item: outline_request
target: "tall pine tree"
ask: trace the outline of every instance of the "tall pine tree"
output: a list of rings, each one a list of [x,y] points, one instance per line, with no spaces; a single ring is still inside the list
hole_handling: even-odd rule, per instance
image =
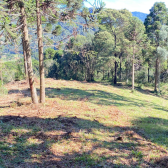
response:
[[[147,32],[148,36],[151,40],[151,44],[155,47],[155,50],[154,59],[156,59],[155,72],[155,87],[154,89],[157,93],[158,89],[159,73],[160,59],[157,53],[157,49],[160,45],[160,42],[159,33],[162,26],[163,25],[167,25],[168,23],[168,9],[166,7],[165,3],[161,2],[156,2],[152,8],[150,9],[150,13],[145,20],[144,25],[145,23],[146,30],[146,34]]]

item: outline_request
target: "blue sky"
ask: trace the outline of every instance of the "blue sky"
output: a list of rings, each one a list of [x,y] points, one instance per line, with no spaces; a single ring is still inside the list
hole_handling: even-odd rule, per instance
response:
[[[137,11],[145,13],[147,13],[148,15],[149,11],[156,1],[157,2],[165,2],[165,3],[168,9],[168,0],[163,0],[159,1],[153,0],[103,0],[101,1],[105,2],[107,8],[118,9],[123,9],[125,8],[132,12]],[[85,6],[90,7],[89,3],[85,2]],[[87,0],[93,4],[94,2],[94,0]]]

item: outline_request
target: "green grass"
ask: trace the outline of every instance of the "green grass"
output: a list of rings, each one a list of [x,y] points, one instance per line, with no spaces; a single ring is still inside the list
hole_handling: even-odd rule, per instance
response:
[[[124,101],[118,101],[118,105],[117,105],[119,109],[127,114],[131,119],[133,126],[144,130],[146,136],[154,142],[167,148],[168,150],[168,141],[167,137],[168,133],[168,100],[165,99],[154,95],[151,95],[137,91],[133,94],[127,89],[122,89],[121,87],[120,91],[120,95],[124,96]],[[121,103],[121,102],[122,102],[122,106]]]
[[[157,96],[151,92],[147,91],[145,87],[136,90],[132,93],[130,88],[123,86],[112,86],[107,84],[91,83],[85,83],[74,81],[54,81],[53,79],[52,83],[46,83],[46,93],[47,97],[46,102],[43,106],[35,107],[31,105],[23,105],[19,107],[11,107],[12,111],[10,114],[12,116],[23,115],[28,117],[14,117],[11,121],[7,122],[0,121],[0,134],[2,138],[0,141],[0,166],[5,167],[13,165],[16,167],[45,167],[53,165],[58,165],[66,167],[110,167],[150,167],[150,161],[146,161],[147,156],[153,159],[163,153],[158,149],[149,147],[150,145],[143,144],[143,140],[152,142],[168,150],[168,100]],[[1,111],[1,117],[8,116],[10,108],[3,108]],[[126,134],[126,130],[133,130],[135,135],[131,136]],[[123,137],[122,141],[115,140],[119,136]],[[28,101],[24,97],[21,101]],[[142,138],[138,141],[138,134]],[[71,135],[66,134],[70,131]]]
[[[7,95],[8,93],[8,91],[4,86],[0,85],[0,96]]]
[[[153,94],[146,92],[141,89],[140,91],[135,91],[133,94],[130,89],[125,88],[121,87],[102,86],[98,85],[101,89],[102,90],[94,88],[96,89],[91,88],[91,87],[86,90],[70,88],[65,88],[63,87],[59,93],[55,92],[53,93],[56,95],[64,95],[65,99],[72,100],[78,100],[79,98],[88,97],[88,101],[95,104],[99,104],[107,106],[111,105],[115,105],[116,106],[122,111],[126,113],[131,118],[133,126],[135,127],[142,128],[149,136],[153,140],[159,144],[163,144],[163,142],[166,147],[168,147],[168,140],[165,139],[168,134],[168,101],[162,97],[158,97]],[[155,135],[157,132],[157,137],[151,135]],[[74,94],[69,94],[72,93]]]
[[[143,155],[141,151],[132,151],[132,154],[137,158],[142,159],[143,157]]]
[[[134,127],[144,130],[147,136],[154,142],[160,145],[165,146],[168,150],[168,139],[166,138],[168,134],[168,100],[158,96],[154,95],[151,91],[149,92],[142,89],[135,90],[132,94],[130,89],[126,87],[118,87],[107,85],[103,85],[95,84],[95,87],[91,86],[86,89],[86,87],[82,88],[74,86],[68,88],[61,85],[61,90],[53,89],[46,89],[48,97],[52,97],[52,95],[59,97],[66,100],[78,100],[82,99],[87,98],[90,103],[108,106],[112,105],[117,106],[119,110],[126,113],[131,121]]]

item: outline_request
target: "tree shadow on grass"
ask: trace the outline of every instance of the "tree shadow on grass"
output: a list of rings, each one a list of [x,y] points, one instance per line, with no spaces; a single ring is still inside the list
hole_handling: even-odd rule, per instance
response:
[[[43,168],[56,167],[66,168],[69,167],[91,167],[95,168],[100,167],[136,167],[142,163],[148,167],[153,166],[153,164],[145,161],[143,155],[139,152],[137,148],[139,144],[135,140],[133,141],[129,140],[124,131],[131,129],[128,127],[108,127],[98,122],[75,117],[70,118],[59,116],[56,118],[47,118],[45,119],[36,117],[4,116],[0,118],[0,165],[7,167],[21,167],[19,168],[29,167],[33,168],[38,167],[45,167]],[[134,157],[135,161],[131,162]],[[68,150],[67,148],[72,148]],[[105,134],[105,138],[103,134]]]
[[[11,107],[8,105],[3,105],[5,106],[0,106],[0,109],[7,108]]]
[[[146,138],[150,139],[153,142],[166,147],[168,151],[168,121],[167,119],[152,117],[147,117],[145,118],[139,118],[135,120],[132,121],[132,122],[135,126],[144,130],[145,132],[145,134]]]
[[[67,88],[63,88],[59,90],[57,89],[59,88],[46,88],[46,95],[50,98],[60,97],[62,99],[69,100],[88,101],[94,103],[94,104],[105,105],[110,106],[108,105],[123,106],[128,106],[147,107],[152,107],[155,109],[168,112],[168,110],[162,106],[161,106],[158,104],[150,102],[139,100],[139,99],[121,96],[119,94],[111,93],[99,90],[89,90],[89,91],[77,89]]]
[[[147,107],[151,108],[151,107],[157,110],[164,111],[168,112],[168,109],[158,104],[150,102],[139,100],[139,99],[122,96],[118,94],[106,92],[101,90],[85,90],[69,88],[52,88],[48,87],[47,89],[46,87],[46,96],[49,98],[54,98],[58,97],[64,100],[86,101],[88,101],[95,104],[101,105],[112,106],[110,105],[120,106],[131,107],[129,106],[138,107]],[[23,91],[15,90],[11,90],[10,89],[9,94],[18,93],[22,92],[22,95],[27,98],[29,90],[21,90]]]
[[[22,97],[31,97],[31,93],[29,88],[27,89],[21,89],[23,90],[16,89],[12,89],[8,91],[9,96],[10,95],[15,94],[20,94],[24,96]],[[37,95],[39,95],[39,89],[35,89],[37,90]]]
[[[156,97],[160,97],[166,100],[168,100],[168,98],[167,98],[163,96],[157,95],[157,93],[153,90],[148,89],[144,89],[140,87],[136,87],[134,88],[135,90],[136,91],[146,95],[151,95]],[[132,90],[132,85],[128,86],[129,85],[117,85],[119,86],[115,85],[113,86],[120,89],[122,88],[129,89],[131,92]]]

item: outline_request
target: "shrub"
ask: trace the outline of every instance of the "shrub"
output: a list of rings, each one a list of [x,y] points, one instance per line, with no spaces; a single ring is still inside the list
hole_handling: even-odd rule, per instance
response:
[[[6,89],[5,87],[1,85],[0,88],[0,96],[7,95],[8,93],[7,87]]]

